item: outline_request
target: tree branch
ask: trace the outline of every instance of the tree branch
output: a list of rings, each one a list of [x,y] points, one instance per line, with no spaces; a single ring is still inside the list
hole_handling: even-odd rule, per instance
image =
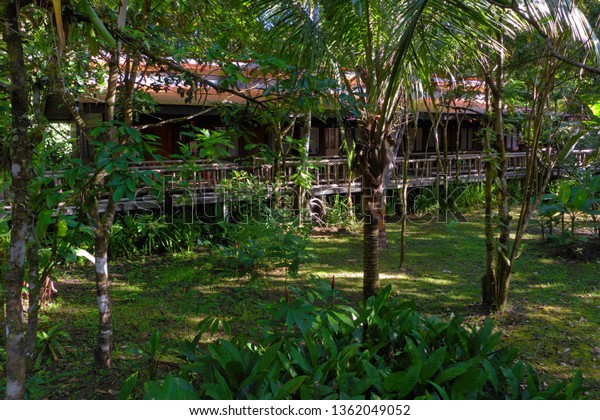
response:
[[[166,58],[155,53],[148,47],[142,43],[137,42],[137,40],[126,34],[121,31],[118,31],[118,36],[125,42],[145,56],[151,61],[156,64],[162,65],[180,74],[185,74],[189,76],[189,78],[200,86],[207,88],[211,88],[218,92],[225,92],[255,104],[261,107],[264,107],[263,100],[258,99],[264,97],[255,97],[247,95],[238,90],[222,86],[210,81],[204,76],[187,68],[170,58]]]

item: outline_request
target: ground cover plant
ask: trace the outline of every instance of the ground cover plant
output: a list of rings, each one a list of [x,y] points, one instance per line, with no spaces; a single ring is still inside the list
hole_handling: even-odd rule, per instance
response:
[[[199,322],[215,332],[214,336],[203,334],[197,343],[202,350],[217,339],[233,341],[243,333],[259,345],[260,323],[266,321],[265,305],[276,305],[295,296],[309,293],[316,278],[334,280],[336,294],[357,312],[361,298],[361,236],[348,229],[341,231],[326,227],[313,230],[307,251],[318,257],[301,265],[297,276],[290,276],[285,267],[273,266],[246,277],[220,268],[221,252],[205,245],[190,252],[118,260],[112,280],[115,327],[115,365],[113,369],[96,371],[91,356],[95,341],[97,314],[94,309],[95,293],[92,273],[94,268],[84,263],[62,267],[57,273],[59,294],[41,314],[40,331],[52,332],[53,346],[56,358],[42,339],[40,365],[28,382],[28,398],[117,398],[119,394],[139,398],[156,388],[143,389],[142,383],[169,377],[174,382],[185,363],[178,351],[186,340],[192,342],[197,335]],[[582,371],[584,398],[600,398],[600,377],[598,373],[600,333],[598,329],[600,298],[597,274],[600,267],[599,247],[588,246],[585,259],[569,259],[557,252],[553,243],[542,243],[535,231],[525,242],[526,251],[516,265],[510,305],[506,310],[491,317],[501,347],[510,346],[518,351],[519,358],[539,372],[540,388],[562,381],[569,381],[576,370]],[[389,299],[396,305],[414,305],[414,311],[426,319],[434,316],[446,323],[459,318],[479,329],[487,327],[485,314],[481,311],[479,278],[483,269],[481,215],[468,213],[462,222],[440,223],[434,218],[414,219],[409,225],[408,271],[398,272],[398,224],[388,224],[389,247],[381,253],[382,283],[391,287]],[[427,390],[431,396],[444,397],[432,384]],[[301,393],[302,385],[299,380],[287,388]],[[451,389],[442,388],[451,398]]]

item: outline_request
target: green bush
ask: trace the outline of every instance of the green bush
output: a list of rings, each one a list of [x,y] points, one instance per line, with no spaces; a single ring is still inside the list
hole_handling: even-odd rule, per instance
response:
[[[215,246],[217,254],[222,260],[220,266],[234,271],[239,276],[250,275],[251,279],[260,272],[276,267],[285,267],[290,277],[295,277],[301,264],[309,260],[311,256],[307,249],[309,241],[309,227],[300,226],[297,219],[274,216],[261,221],[250,220],[246,223],[220,223],[224,229],[223,235],[226,243]]]
[[[344,229],[352,228],[359,223],[359,221],[354,211],[353,207],[349,206],[348,197],[341,197],[338,193],[333,197],[333,201],[329,203],[328,207],[325,214],[325,222],[328,226],[332,226]]]
[[[457,317],[447,322],[435,317],[426,318],[417,313],[413,303],[402,303],[391,296],[391,287],[385,288],[377,297],[371,298],[356,311],[339,300],[333,282],[316,290],[286,292],[286,296],[277,304],[266,308],[269,318],[263,323],[263,330],[257,337],[237,336],[230,340],[222,339],[203,348],[199,345],[202,335],[217,324],[212,320],[203,321],[201,330],[194,340],[186,343],[180,353],[186,361],[177,377],[172,376],[162,381],[150,381],[145,384],[146,398],[262,399],[515,399],[577,398],[582,390],[580,372],[570,383],[560,383],[544,389],[536,372],[517,359],[516,351],[498,347],[500,333],[493,333],[492,321],[486,320],[481,327],[464,325]]]
[[[152,255],[164,253],[190,252],[200,241],[204,230],[200,223],[186,223],[181,220],[175,220],[168,223],[165,216],[142,215],[125,215],[116,220],[113,226],[109,243],[109,251],[112,257],[134,258],[141,255]]]

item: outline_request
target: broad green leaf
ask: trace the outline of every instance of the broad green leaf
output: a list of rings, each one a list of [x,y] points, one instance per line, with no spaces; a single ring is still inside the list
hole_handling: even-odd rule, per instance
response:
[[[414,365],[405,372],[398,372],[392,373],[385,378],[384,385],[386,391],[393,393],[395,399],[400,399],[408,395],[413,390],[419,379],[421,365]]]
[[[497,374],[495,369],[487,359],[483,361],[483,365],[485,370],[492,385],[495,391],[499,391],[499,382]]]
[[[471,360],[456,363],[450,367],[442,371],[436,378],[436,382],[440,384],[458,377],[458,376],[462,375],[475,364],[477,363],[477,359],[469,359]]]
[[[144,384],[145,392],[144,399],[167,400],[186,400],[197,399],[198,395],[191,384],[179,377],[175,377],[169,372],[164,380],[165,381],[148,381]]]
[[[560,202],[564,205],[566,205],[569,201],[571,194],[571,189],[570,185],[564,182],[562,182],[559,187],[558,194],[557,196]]]
[[[297,376],[289,381],[282,385],[277,394],[276,398],[277,400],[286,399],[290,397],[304,382],[309,376]]]
[[[139,372],[134,372],[136,373],[131,374],[124,383],[119,393],[117,398],[120,400],[124,400],[129,399],[137,383],[139,375]]]
[[[442,365],[447,352],[446,351],[446,346],[445,346],[438,349],[431,354],[423,364],[420,377],[422,382],[424,382],[431,378],[434,374],[438,372]]]
[[[437,391],[440,397],[444,400],[450,400],[450,398],[444,388],[438,384],[434,382],[430,381],[428,381],[428,383],[434,386],[434,387]]]
[[[573,189],[573,191],[571,199],[569,205],[572,208],[576,210],[582,210],[584,204],[587,200],[588,196],[586,191],[582,188],[578,188],[577,190]]]
[[[583,382],[582,371],[577,371],[572,380],[567,386],[565,390],[565,395],[567,399],[572,399],[578,396],[578,395],[582,390]]]
[[[126,183],[128,190],[133,192],[136,190],[136,186],[135,181],[131,178],[126,178]]]
[[[36,233],[39,238],[43,238],[45,235],[49,226],[52,222],[53,218],[53,210],[48,209],[44,209],[39,213],[37,218],[35,227]]]
[[[216,400],[233,400],[233,395],[226,381],[223,377],[217,370],[213,370],[215,381],[216,382],[210,383],[205,382],[201,387],[205,391],[206,395]]]
[[[473,367],[455,380],[452,384],[452,399],[469,397],[471,393],[478,396],[477,391],[480,391],[489,378],[485,371],[477,367]]]
[[[117,203],[124,197],[126,190],[125,186],[121,185],[114,190],[113,196],[113,200],[116,204]]]
[[[56,233],[58,238],[63,238],[67,235],[68,229],[67,221],[63,219],[62,219],[58,221],[57,226],[57,233]]]

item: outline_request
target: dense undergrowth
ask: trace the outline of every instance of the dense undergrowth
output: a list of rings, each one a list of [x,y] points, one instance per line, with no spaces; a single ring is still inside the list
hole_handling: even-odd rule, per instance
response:
[[[228,235],[212,236],[213,247],[202,241],[175,255],[145,256],[143,252],[116,261],[111,270],[116,346],[113,370],[95,372],[91,356],[97,325],[92,267],[67,264],[59,274],[59,295],[41,314],[38,366],[28,382],[28,398],[90,398],[198,396],[203,398],[232,397],[330,397],[401,398],[399,389],[407,390],[404,398],[502,398],[571,397],[598,398],[600,388],[597,367],[600,350],[593,344],[598,342],[598,258],[592,245],[585,260],[571,260],[556,254],[556,246],[530,236],[515,269],[509,309],[490,318],[479,307],[479,279],[483,265],[482,256],[481,215],[469,212],[460,221],[412,220],[409,229],[409,272],[397,271],[398,225],[390,223],[387,229],[390,247],[381,253],[381,279],[387,288],[375,323],[365,315],[375,307],[360,308],[360,235],[347,228],[320,227],[311,232],[288,220],[285,229],[234,227]],[[316,278],[333,279],[336,285],[328,295],[310,288]],[[277,354],[271,370],[258,373],[252,366]],[[244,377],[227,377],[227,363],[232,362]],[[583,390],[574,382],[570,382],[575,371],[582,370]],[[180,395],[165,394],[165,388],[186,391]],[[310,384],[318,380],[323,385],[318,392]],[[360,376],[369,371],[375,382]],[[407,322],[412,328],[406,330],[397,323]],[[473,351],[473,340],[483,347]],[[225,382],[214,382],[220,373]],[[508,345],[516,351],[500,350]],[[246,380],[246,389],[238,388]],[[281,253],[282,243],[288,251]]]
[[[534,226],[515,268],[508,309],[491,317],[481,312],[479,282],[483,267],[482,216],[464,209],[459,218],[411,217],[408,235],[408,271],[397,271],[399,230],[390,207],[390,222],[387,227],[389,247],[381,252],[381,278],[386,292],[361,307],[361,238],[357,221],[341,198],[328,204],[331,211],[313,231],[293,218],[275,214],[259,223],[205,224],[168,223],[164,218],[126,216],[117,223],[111,249],[115,263],[111,266],[115,330],[115,367],[108,371],[94,371],[92,355],[97,324],[92,268],[84,262],[63,265],[56,273],[59,295],[41,314],[36,365],[28,383],[28,398],[115,398],[119,397],[270,398],[539,398],[600,398],[598,310],[600,299],[597,276],[600,260],[596,238],[575,242],[581,253],[565,255],[556,241],[541,241]],[[475,203],[480,192],[475,188],[460,199]],[[326,287],[314,288],[316,279],[329,279]],[[0,345],[0,361],[6,358]]]
[[[577,398],[582,391],[582,379],[580,371],[571,382],[543,387],[537,373],[517,358],[517,351],[497,347],[502,333],[493,333],[493,322],[487,319],[481,327],[467,326],[457,317],[444,322],[438,317],[424,317],[415,311],[414,303],[400,301],[391,297],[391,286],[387,286],[376,298],[371,298],[356,310],[348,306],[338,297],[332,280],[331,285],[303,292],[295,289],[277,304],[265,306],[267,318],[263,321],[256,337],[240,334],[231,339],[220,339],[206,347],[199,344],[205,332],[217,322],[208,317],[196,337],[177,350],[184,361],[176,377],[169,373],[165,379],[146,381],[144,398],[155,399],[198,398],[221,399],[423,399],[518,399]],[[133,387],[134,375],[128,384]]]

